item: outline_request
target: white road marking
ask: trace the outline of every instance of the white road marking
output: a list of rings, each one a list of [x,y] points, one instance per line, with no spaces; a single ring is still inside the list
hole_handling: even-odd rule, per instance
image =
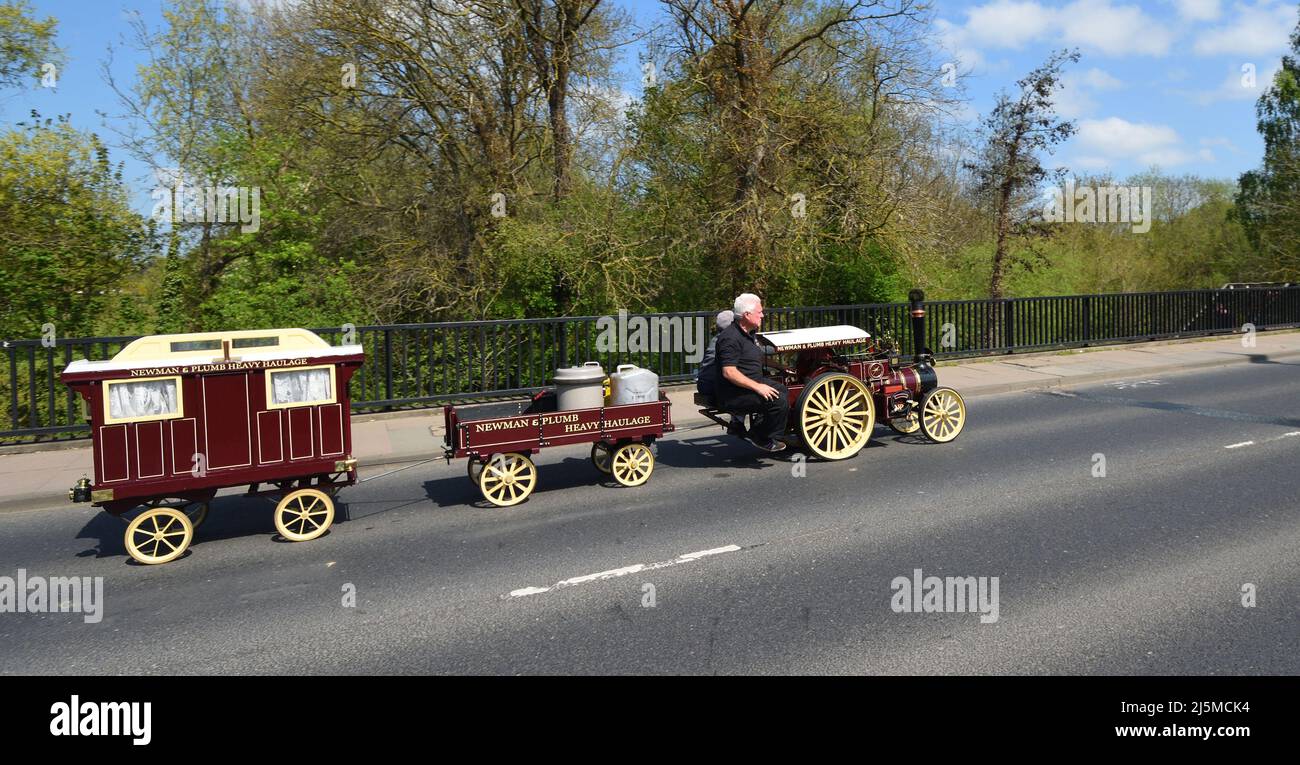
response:
[[[674,559],[648,564],[637,564],[621,568],[566,579],[548,587],[527,587],[511,591],[506,597],[523,597],[547,592],[552,590],[590,582],[620,577],[639,572],[653,570],[695,561],[706,557],[742,550],[739,546],[733,544],[727,546],[683,554]]]
[[[1300,431],[1294,431],[1263,440],[1257,443],[1269,443],[1292,437],[1300,436]],[[1225,446],[1224,448],[1229,449],[1252,445],[1256,445],[1257,441],[1249,441]]]

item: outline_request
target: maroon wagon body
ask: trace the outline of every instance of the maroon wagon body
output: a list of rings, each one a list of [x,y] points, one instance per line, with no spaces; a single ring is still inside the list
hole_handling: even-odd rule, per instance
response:
[[[354,482],[350,421],[349,380],[365,359],[359,346],[331,347],[306,330],[271,330],[263,332],[212,333],[144,338],[156,345],[184,348],[169,360],[165,354],[129,353],[135,342],[110,362],[76,362],[63,372],[62,380],[84,399],[92,433],[94,473],[90,497],[92,503],[118,515],[152,498],[173,497],[194,501],[210,498],[219,488],[266,483],[284,487],[293,482],[330,487]],[[106,401],[111,383],[134,380],[140,382],[165,381],[178,394],[174,412],[160,416],[112,418]],[[330,400],[292,404],[269,402],[271,387],[267,377],[279,371],[329,371]],[[207,349],[214,341],[221,342],[214,353],[193,348]],[[283,343],[270,343],[269,337],[280,337]],[[241,341],[254,345],[242,349]],[[249,339],[260,335],[260,344]]]

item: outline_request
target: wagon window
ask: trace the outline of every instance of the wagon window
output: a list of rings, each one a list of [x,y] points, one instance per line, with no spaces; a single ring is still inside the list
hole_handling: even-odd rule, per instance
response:
[[[185,341],[170,342],[170,350],[174,353],[211,350],[220,351],[222,347],[220,339],[207,339],[209,340]]]
[[[245,348],[275,346],[279,345],[279,336],[263,336],[261,337],[235,338],[232,342],[232,347],[236,349]]]
[[[179,377],[169,377],[138,380],[106,381],[106,422],[120,422],[174,418],[182,416],[181,402],[179,398]]]
[[[269,378],[269,406],[273,408],[328,403],[334,403],[334,367],[328,366],[270,372]]]

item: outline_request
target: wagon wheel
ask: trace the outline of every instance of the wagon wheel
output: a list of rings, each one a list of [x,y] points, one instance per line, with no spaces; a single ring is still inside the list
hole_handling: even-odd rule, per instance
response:
[[[471,456],[467,462],[467,472],[470,479],[477,485],[480,481],[480,477],[483,470],[484,462],[478,458]]]
[[[535,465],[527,456],[517,453],[507,453],[494,456],[484,464],[479,480],[480,492],[489,502],[500,507],[512,506],[523,501],[531,494],[537,483],[537,473]]]
[[[592,445],[590,458],[595,467],[601,472],[605,474],[610,474],[612,470],[611,463],[612,450],[609,444],[597,441]]]
[[[181,509],[190,520],[193,529],[197,529],[207,517],[209,506],[209,501],[187,502],[183,500],[179,503],[168,504],[166,499],[153,499],[146,503],[147,508],[170,507],[177,509]]]
[[[274,522],[277,530],[284,539],[296,542],[307,541],[317,538],[326,532],[332,523],[334,516],[334,502],[328,494],[318,489],[304,488],[289,493],[278,503],[274,513]]]
[[[643,443],[635,442],[623,445],[614,452],[610,464],[611,473],[618,483],[627,487],[634,487],[644,484],[648,479],[654,468],[654,457],[650,448]]]
[[[953,388],[937,387],[923,397],[921,407],[921,427],[925,436],[937,443],[946,443],[952,441],[962,432],[966,419],[966,409],[963,398]]]
[[[193,537],[193,527],[188,516],[177,508],[165,506],[149,508],[131,521],[125,533],[125,546],[131,557],[138,562],[147,565],[167,563],[181,556],[188,547]]]
[[[797,433],[808,450],[816,456],[829,460],[840,460],[855,455],[864,447],[870,438],[875,421],[874,403],[869,387],[859,379],[845,373],[828,373],[815,378],[802,392],[797,402]]]
[[[921,426],[919,419],[919,415],[913,411],[905,417],[901,418],[895,418],[888,420],[889,427],[897,433],[903,435],[910,435],[919,431]]]

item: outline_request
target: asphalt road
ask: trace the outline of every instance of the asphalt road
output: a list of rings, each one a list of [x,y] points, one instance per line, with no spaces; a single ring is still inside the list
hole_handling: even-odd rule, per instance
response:
[[[104,576],[103,621],[89,625],[80,614],[0,613],[0,671],[7,673],[906,673],[1299,674],[1300,662],[1300,362],[1272,363],[1043,392],[971,398],[967,431],[953,443],[935,446],[878,429],[872,445],[851,461],[802,465],[725,438],[716,426],[676,433],[658,444],[658,465],[648,485],[631,490],[601,480],[582,448],[549,449],[538,455],[541,485],[528,502],[512,509],[491,508],[479,498],[461,462],[375,468],[341,495],[343,517],[326,537],[301,545],[276,541],[268,501],[221,496],[187,556],[163,567],[129,563],[120,538],[125,524],[85,506],[0,514],[0,576]],[[984,623],[977,612],[896,613],[894,578],[922,576],[998,578],[997,620]],[[1255,606],[1243,606],[1243,586],[1253,585]]]

